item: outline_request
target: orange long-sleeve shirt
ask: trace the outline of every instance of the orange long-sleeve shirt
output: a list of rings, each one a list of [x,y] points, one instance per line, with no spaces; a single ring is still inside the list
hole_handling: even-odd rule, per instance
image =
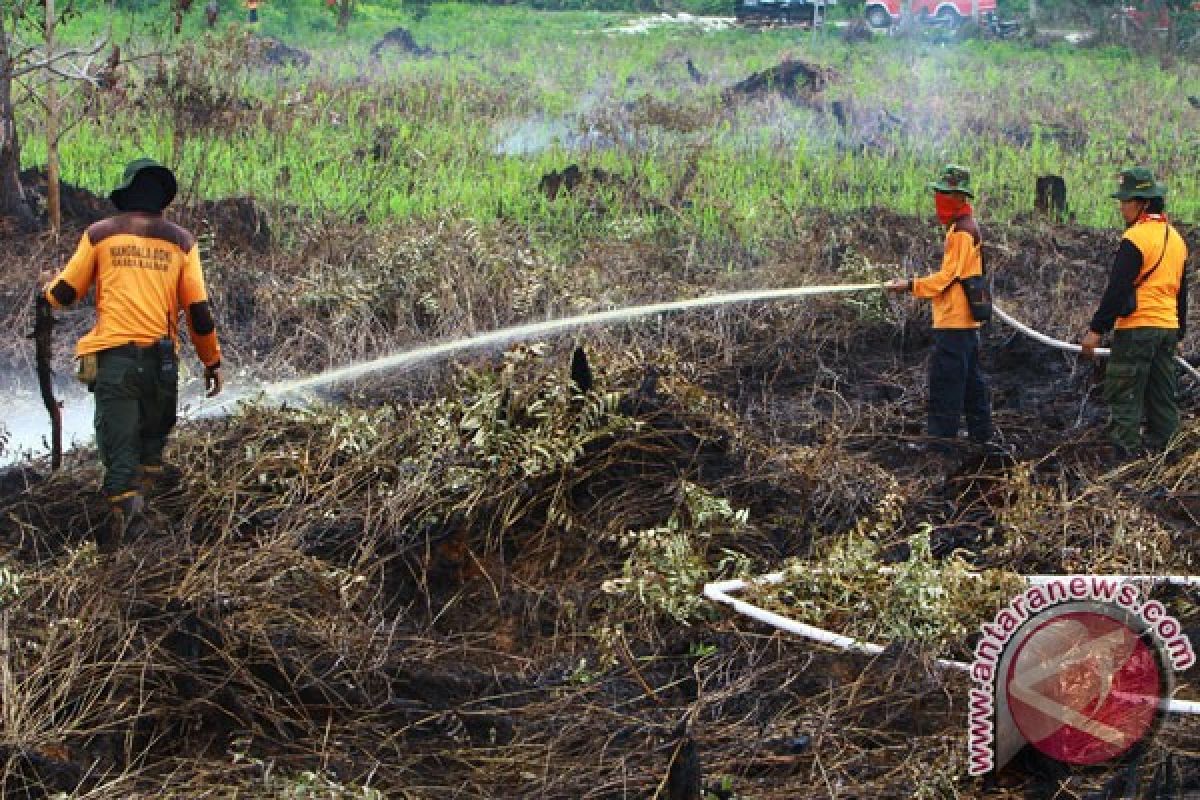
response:
[[[81,356],[130,343],[148,345],[167,335],[175,337],[179,312],[186,310],[190,336],[200,360],[208,367],[220,365],[221,355],[195,240],[187,230],[164,219],[160,214],[127,212],[89,226],[68,264],[44,291],[51,304],[59,309],[77,302],[95,284],[96,325],[77,342],[76,354]]]
[[[956,283],[958,279],[982,274],[981,239],[972,219],[967,218],[949,226],[945,240],[943,262],[940,270],[934,274],[914,279],[912,283],[912,292],[915,297],[932,299],[933,325],[934,329],[976,329],[981,326],[972,316],[965,290]]]

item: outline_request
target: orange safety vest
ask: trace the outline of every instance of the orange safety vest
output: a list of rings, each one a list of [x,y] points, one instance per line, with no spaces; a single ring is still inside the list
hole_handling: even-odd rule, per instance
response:
[[[1163,215],[1152,214],[1142,217],[1124,233],[1123,238],[1128,240],[1142,253],[1142,264],[1136,279],[1136,309],[1132,315],[1117,318],[1115,326],[1117,330],[1144,327],[1178,329],[1178,298],[1188,251],[1186,244],[1181,236]]]

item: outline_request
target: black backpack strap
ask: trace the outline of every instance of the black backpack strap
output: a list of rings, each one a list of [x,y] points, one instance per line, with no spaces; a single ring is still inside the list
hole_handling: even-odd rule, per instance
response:
[[[1165,251],[1169,240],[1169,236],[1171,228],[1169,223],[1164,222],[1165,228],[1164,242],[1158,259],[1150,270],[1143,275],[1138,276],[1133,285],[1134,291],[1145,283],[1158,267],[1165,256]]]

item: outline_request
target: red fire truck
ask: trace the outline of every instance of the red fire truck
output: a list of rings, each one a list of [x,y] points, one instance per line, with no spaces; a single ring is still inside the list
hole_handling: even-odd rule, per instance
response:
[[[1156,15],[1150,3],[1144,2],[1128,2],[1123,4],[1118,12],[1114,17],[1123,33],[1144,32],[1151,30],[1162,33],[1168,32],[1171,23],[1169,11],[1165,3],[1160,6]]]
[[[1131,0],[1122,4],[1118,12],[1111,18],[1123,35],[1154,33],[1166,36],[1177,21],[1173,16],[1166,2],[1151,2],[1147,0]],[[1190,6],[1191,14],[1200,13],[1200,2],[1193,2]],[[1179,11],[1186,13],[1187,6],[1181,4]]]
[[[909,11],[915,16],[946,25],[955,25],[969,18],[975,13],[983,15],[995,15],[997,8],[997,0],[909,0]],[[878,28],[886,28],[899,21],[901,14],[901,0],[867,0],[865,8],[865,17],[872,26]]]

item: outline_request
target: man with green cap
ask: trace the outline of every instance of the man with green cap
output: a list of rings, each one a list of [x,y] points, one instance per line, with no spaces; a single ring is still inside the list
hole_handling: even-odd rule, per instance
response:
[[[964,414],[969,438],[976,444],[987,445],[993,436],[989,385],[979,363],[979,323],[974,317],[961,279],[982,275],[982,237],[971,206],[970,172],[963,167],[951,164],[944,167],[937,180],[928,184],[933,193],[937,217],[946,230],[943,259],[939,271],[925,277],[893,280],[884,286],[892,292],[911,292],[914,297],[932,300],[934,349],[929,362],[928,431],[931,436],[946,439],[956,439]]]
[[[102,489],[111,504],[110,523],[96,532],[97,547],[105,554],[117,550],[131,519],[143,509],[143,494],[163,471],[162,451],[176,420],[177,384],[177,330],[180,313],[185,313],[193,345],[205,367],[204,378],[208,396],[215,396],[222,389],[221,354],[195,239],[188,231],[164,218],[163,212],[176,195],[176,179],[170,170],[150,159],[139,159],[126,166],[122,182],[109,195],[119,213],[88,227],[66,268],[49,280],[42,295],[53,307],[62,308],[78,302],[95,285],[96,325],[76,344],[80,378],[95,395],[96,444],[105,470]]]
[[[1083,355],[1090,360],[1103,335],[1115,327],[1110,358],[1105,371],[1104,395],[1110,411],[1109,432],[1116,461],[1138,456],[1144,444],[1152,450],[1164,450],[1179,427],[1175,355],[1186,330],[1187,299],[1186,284],[1187,245],[1166,217],[1165,189],[1145,166],[1122,170],[1118,190],[1110,196],[1117,200],[1126,228],[1115,257],[1104,294],[1081,343]]]

